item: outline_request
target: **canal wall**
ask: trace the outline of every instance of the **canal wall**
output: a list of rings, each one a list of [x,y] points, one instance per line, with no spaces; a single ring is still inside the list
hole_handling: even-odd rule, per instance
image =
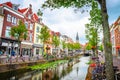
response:
[[[64,57],[66,58],[56,58],[48,60],[42,60],[36,61],[22,62],[10,63],[0,64],[0,73],[4,72],[11,71],[19,69],[26,68],[30,66],[31,66],[43,63],[50,61],[53,61],[66,59],[70,59],[74,57],[78,57],[82,55],[81,54],[77,54],[79,55]]]
[[[35,65],[46,62],[45,60],[40,60],[42,61],[37,61],[33,62],[33,61],[28,62],[24,62],[18,63],[19,62],[14,63],[2,64],[0,64],[0,73],[10,71],[19,69],[26,68],[29,66]]]

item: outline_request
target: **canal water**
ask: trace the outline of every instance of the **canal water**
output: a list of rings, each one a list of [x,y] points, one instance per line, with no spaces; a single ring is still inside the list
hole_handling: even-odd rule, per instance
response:
[[[53,69],[48,69],[43,71],[39,70],[31,70],[27,69],[26,71],[26,69],[22,70],[24,69],[21,70],[9,72],[0,74],[0,80],[85,80],[86,75],[87,73],[88,65],[86,64],[89,60],[89,57],[81,57],[77,59],[74,59],[66,63],[60,65]]]

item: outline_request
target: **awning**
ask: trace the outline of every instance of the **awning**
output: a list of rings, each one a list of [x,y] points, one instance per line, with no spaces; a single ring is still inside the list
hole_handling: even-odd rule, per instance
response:
[[[21,47],[24,48],[30,48],[28,49],[32,48],[32,45],[22,44],[21,43]]]
[[[42,48],[43,46],[44,45],[37,44],[33,44],[33,48],[34,47]]]

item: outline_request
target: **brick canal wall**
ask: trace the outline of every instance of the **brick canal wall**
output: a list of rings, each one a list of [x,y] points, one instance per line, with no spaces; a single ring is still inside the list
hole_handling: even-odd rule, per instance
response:
[[[14,70],[28,67],[29,66],[30,66],[42,63],[47,62],[44,60],[40,60],[42,61],[32,62],[27,62],[17,63],[13,63],[9,64],[11,63],[7,64],[0,64],[0,73]]]
[[[11,71],[19,69],[26,68],[26,67],[38,64],[43,63],[50,61],[61,60],[65,59],[69,59],[81,56],[81,54],[80,54],[73,56],[69,56],[65,58],[56,58],[48,60],[42,60],[36,61],[22,62],[18,63],[20,62],[13,63],[9,64],[11,63],[4,64],[0,64],[0,73],[4,72]]]

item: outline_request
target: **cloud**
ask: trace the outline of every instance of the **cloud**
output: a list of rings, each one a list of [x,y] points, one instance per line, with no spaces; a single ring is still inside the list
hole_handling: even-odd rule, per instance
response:
[[[85,43],[85,34],[84,29],[85,31],[84,23],[85,25],[88,21],[89,13],[85,13],[81,14],[80,12],[75,13],[73,9],[74,8],[67,8],[69,9],[63,8],[59,8],[61,9],[56,9],[52,11],[49,9],[44,10],[43,13],[43,18],[42,16],[43,20],[44,24],[45,24],[52,30],[57,31],[63,34],[65,34],[72,38],[75,42],[76,35],[78,31],[78,33],[80,38],[80,42],[83,43]],[[41,4],[45,1],[43,0],[11,0],[11,2],[19,4],[21,4],[20,7],[22,8],[29,7],[29,4],[32,4],[33,11],[36,12],[38,12],[36,11],[40,8]],[[5,2],[10,0],[6,0],[3,2]]]
[[[45,13],[43,18],[43,22],[47,24],[50,28],[51,29],[55,31],[62,32],[60,33],[65,34],[67,35],[73,39],[75,41],[76,36],[77,32],[78,32],[80,39],[80,43],[84,43],[86,42],[85,39],[85,29],[84,25],[90,21],[88,21],[89,15],[89,13],[79,14],[81,13],[74,13],[73,9],[72,8],[64,9],[66,8],[63,8],[59,9],[58,11],[58,9],[51,11],[47,9],[44,13]]]

